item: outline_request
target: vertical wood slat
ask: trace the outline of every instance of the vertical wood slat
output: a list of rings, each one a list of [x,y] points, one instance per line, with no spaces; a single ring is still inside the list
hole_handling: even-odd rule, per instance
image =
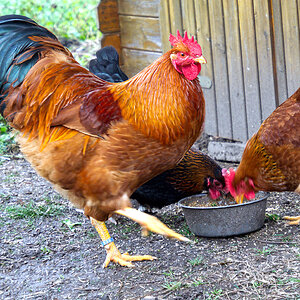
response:
[[[262,120],[261,118],[259,86],[257,65],[256,52],[254,22],[252,0],[238,0],[239,12],[239,18],[241,41],[242,58],[244,79],[244,85],[246,104],[246,109],[248,125],[248,132],[249,138],[256,132],[260,125]]]
[[[238,16],[238,8],[236,0],[223,0],[224,22],[225,27],[226,47],[228,70],[228,75],[230,96],[230,100],[232,115],[232,121],[233,139],[244,141],[248,139],[247,121],[246,117],[243,78],[243,72],[241,59],[240,38]]]
[[[212,48],[213,65],[214,71],[215,91],[217,112],[217,117],[219,132],[219,136],[225,136],[232,139],[231,113],[230,106],[230,98],[228,86],[227,66],[226,51],[226,44],[224,34],[223,12],[222,9],[222,0],[215,0],[213,1],[209,1],[209,14],[211,30]]]
[[[168,51],[171,47],[170,43],[169,42],[169,34],[171,33],[170,16],[169,5],[168,0],[161,0],[160,3],[160,12],[159,10],[160,18],[160,28],[162,44],[162,48],[164,53]]]
[[[211,88],[207,89],[203,89],[206,105],[205,131],[207,133],[213,135],[218,135],[218,133],[215,97],[215,91],[213,67],[213,61],[211,49],[211,41],[207,2],[206,0],[195,0],[195,9],[197,32],[197,42],[201,45],[203,54],[207,61],[207,64],[203,66],[200,75],[206,76],[212,80],[212,84]]]
[[[280,104],[287,99],[287,94],[288,96],[287,89],[286,75],[285,60],[284,50],[283,37],[283,31],[282,26],[281,9],[280,0],[272,0],[271,2],[273,11],[273,15],[274,37],[274,41],[275,61],[275,65],[274,67],[276,71],[277,81],[278,97],[278,101],[277,105]]]
[[[288,96],[290,96],[299,88],[300,82],[300,45],[299,28],[298,9],[297,0],[292,0],[286,1],[282,0],[281,3],[282,14],[283,32],[284,40],[285,62],[286,66],[287,80]]]
[[[181,9],[180,0],[169,0],[170,21],[171,28],[171,32],[172,34],[176,34],[177,30],[178,30],[182,33],[183,30],[182,21]]]
[[[183,30],[188,32],[190,38],[191,35],[195,36],[196,34],[196,23],[194,7],[194,1],[192,0],[181,0],[182,14]]]
[[[269,9],[268,0],[254,0],[255,31],[256,35],[256,43],[259,81],[261,105],[262,120],[266,119],[276,108],[276,98],[274,82],[273,64],[272,55],[271,35],[270,20],[270,14]]]

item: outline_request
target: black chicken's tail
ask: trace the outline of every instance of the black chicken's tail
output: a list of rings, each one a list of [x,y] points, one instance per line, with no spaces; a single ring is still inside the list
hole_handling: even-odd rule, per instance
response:
[[[39,25],[34,21],[26,17],[18,15],[8,15],[0,17],[0,112],[2,116],[6,105],[4,100],[8,93],[11,86],[15,88],[21,84],[29,71],[41,57],[41,52],[49,48],[61,50],[71,55],[58,41],[55,35],[43,27]]]
[[[90,61],[89,66],[89,70],[97,76],[102,79],[109,82],[119,82],[126,81],[128,78],[125,73],[124,74],[120,68],[119,61],[119,57],[118,53],[115,48],[111,46],[107,46],[97,51],[96,56],[97,58]]]

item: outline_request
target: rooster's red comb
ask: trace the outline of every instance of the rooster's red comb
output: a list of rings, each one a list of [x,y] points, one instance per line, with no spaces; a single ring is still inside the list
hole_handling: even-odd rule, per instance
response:
[[[171,34],[170,35],[169,40],[171,44],[171,45],[175,47],[178,43],[183,43],[188,46],[189,50],[195,54],[202,55],[202,51],[201,47],[198,43],[194,38],[194,36],[191,37],[191,39],[189,39],[186,30],[183,37],[180,34],[178,29],[177,31],[177,37]]]

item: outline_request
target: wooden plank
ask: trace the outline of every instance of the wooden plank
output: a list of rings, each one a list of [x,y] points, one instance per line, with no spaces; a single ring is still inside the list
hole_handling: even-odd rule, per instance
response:
[[[99,30],[103,33],[119,32],[120,30],[118,13],[118,9],[117,0],[101,0],[97,8],[98,17],[99,25]]]
[[[275,110],[276,106],[276,100],[274,80],[273,64],[272,51],[271,36],[270,19],[271,18],[269,10],[268,0],[254,0],[254,9],[255,23],[257,55],[258,67],[260,91],[261,106],[262,118],[264,120]]]
[[[169,36],[171,32],[170,18],[169,13],[169,5],[168,0],[161,0],[160,19],[160,28],[162,45],[162,49],[164,53],[171,49],[171,45],[169,41]]]
[[[227,138],[232,138],[231,112],[230,105],[230,98],[228,86],[227,66],[226,55],[226,48],[224,32],[223,14],[222,7],[222,0],[215,0],[213,1],[208,1],[209,5],[209,13],[211,33],[212,51],[214,73],[214,77],[215,89],[217,113],[218,128],[219,136]]]
[[[244,88],[245,92],[246,108],[248,128],[248,136],[251,137],[258,129],[262,121],[260,105],[260,100],[259,85],[257,65],[257,58],[255,40],[255,31],[253,11],[252,0],[238,0],[239,18],[241,41],[242,58],[244,79]]]
[[[152,63],[158,58],[162,55],[162,53],[156,52],[151,52],[138,50],[123,48],[122,51],[122,56],[124,60],[124,65],[122,69],[129,78],[133,76]]]
[[[160,33],[159,18],[150,18],[130,16],[124,16],[120,15],[121,41],[121,46],[123,47],[137,49],[153,51],[161,51],[161,46],[162,48]]]
[[[232,116],[232,124],[233,138],[234,140],[245,141],[249,138],[248,135],[245,102],[243,79],[243,74],[240,44],[240,38],[238,18],[238,9],[236,0],[223,0],[224,21],[225,25],[226,48],[228,71],[228,75],[230,96],[230,100]]]
[[[297,7],[298,5],[298,15],[299,21],[298,19],[299,25],[299,29],[300,27],[300,0],[298,0]]]
[[[212,84],[211,88],[207,89],[203,89],[206,105],[205,131],[208,134],[216,136],[218,135],[217,118],[216,108],[215,91],[215,85],[213,71],[213,60],[212,56],[211,43],[208,8],[206,0],[195,0],[195,10],[197,30],[197,39],[202,48],[203,55],[207,60],[207,64],[202,66],[201,75],[206,76],[212,80]]]
[[[138,0],[118,0],[118,6],[119,14],[131,15],[140,16],[144,16],[159,17],[159,7],[160,1],[158,0],[142,0],[144,1]]]
[[[176,34],[177,30],[179,30],[181,34],[183,30],[182,21],[181,9],[180,0],[169,0],[169,6],[170,18],[171,32],[172,34]]]
[[[285,58],[287,77],[288,96],[290,96],[299,88],[300,84],[300,41],[299,32],[298,15],[297,0],[292,0],[286,1],[282,0],[281,2],[282,16],[283,28],[284,42]]]
[[[194,1],[190,0],[181,0],[182,16],[183,26],[183,30],[188,32],[189,38],[191,35],[196,36],[196,23],[194,7]]]
[[[273,0],[271,1],[273,13],[273,20],[274,40],[275,62],[276,73],[277,81],[278,97],[278,101],[277,105],[281,104],[281,103],[287,99],[287,88],[286,73],[284,53],[283,34],[282,24],[281,11],[280,0]]]

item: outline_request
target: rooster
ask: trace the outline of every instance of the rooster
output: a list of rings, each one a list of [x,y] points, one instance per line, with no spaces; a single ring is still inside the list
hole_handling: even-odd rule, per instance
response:
[[[256,132],[247,143],[240,163],[236,171],[232,169],[223,172],[228,189],[237,202],[242,202],[244,197],[250,199],[255,198],[255,192],[260,190],[265,191],[276,191],[280,192],[287,191],[294,191],[300,194],[300,96],[300,87],[295,93],[278,107],[274,111],[262,124],[257,133]],[[300,220],[300,216],[295,217],[283,217],[291,221],[290,224],[299,224]]]
[[[186,32],[183,37],[177,31],[177,36],[170,35],[171,49],[131,79],[120,83],[110,83],[102,80],[77,63],[70,52],[62,45],[52,33],[25,16],[12,15],[0,17],[0,111],[12,127],[21,132],[18,139],[22,152],[38,173],[52,183],[55,189],[70,200],[77,208],[82,209],[98,232],[107,253],[103,268],[112,261],[123,266],[133,267],[132,260],[153,260],[152,255],[132,256],[120,253],[108,232],[104,222],[113,214],[119,214],[128,217],[142,225],[144,235],[149,231],[188,242],[188,239],[174,232],[156,218],[132,208],[129,197],[139,186],[159,174],[175,166],[198,137],[203,129],[205,110],[205,104],[202,90],[197,77],[201,69],[201,63],[206,63],[200,45],[193,38],[189,39]]]
[[[185,155],[178,165],[171,169],[164,172],[145,183],[134,192],[131,197],[139,202],[141,205],[139,209],[145,211],[152,211],[152,208],[160,208],[177,202],[181,199],[188,196],[200,193],[205,190],[209,192],[210,197],[214,199],[218,198],[224,190],[225,184],[224,178],[222,175],[222,168],[212,159],[207,155],[201,152],[195,148],[191,148]],[[100,78],[110,82],[120,82],[127,79],[127,77],[120,68],[118,54],[115,48],[111,46],[107,46],[97,51],[97,58],[90,61],[89,70]]]

